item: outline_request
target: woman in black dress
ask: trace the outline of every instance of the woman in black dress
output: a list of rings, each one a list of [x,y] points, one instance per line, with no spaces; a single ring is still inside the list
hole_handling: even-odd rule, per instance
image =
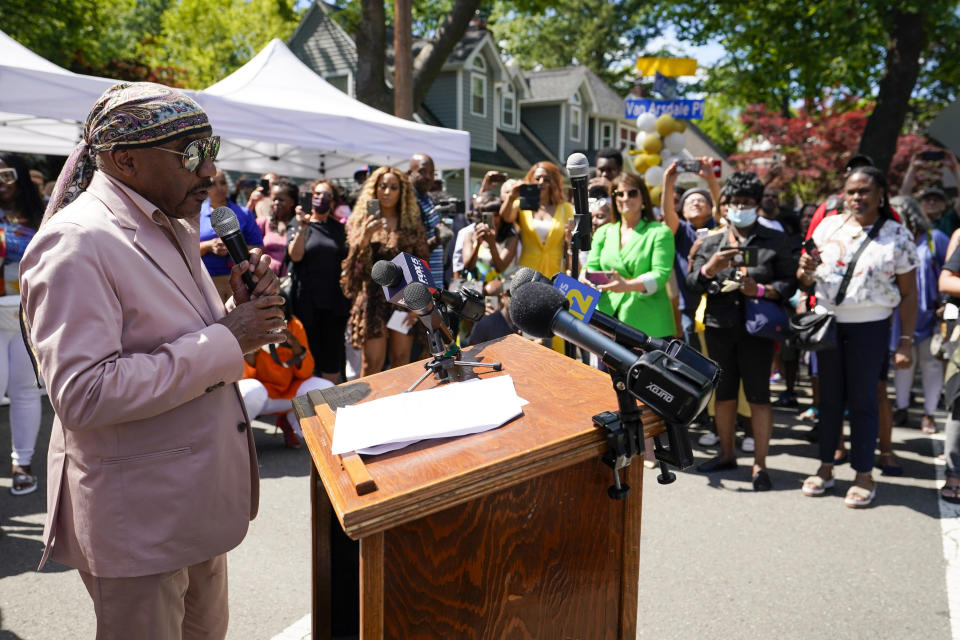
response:
[[[334,205],[339,199],[336,187],[329,181],[319,180],[313,185],[311,210],[307,213],[297,206],[298,227],[289,234],[287,251],[292,267],[293,280],[292,295],[292,311],[305,328],[310,350],[315,362],[315,374],[338,384],[345,361],[344,338],[349,306],[340,286],[341,263],[348,253],[344,225],[333,216]]]

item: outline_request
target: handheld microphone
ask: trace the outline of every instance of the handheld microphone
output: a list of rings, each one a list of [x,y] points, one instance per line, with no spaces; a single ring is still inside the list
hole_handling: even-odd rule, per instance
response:
[[[569,342],[596,354],[606,366],[622,376],[629,392],[668,422],[687,426],[703,409],[712,394],[715,383],[695,368],[663,351],[652,350],[639,356],[576,318],[566,310],[566,300],[562,293],[545,283],[531,282],[511,293],[510,315],[515,325],[525,332],[536,337],[545,338],[555,334]]]
[[[390,303],[407,307],[404,303],[404,289],[412,283],[418,282],[430,289],[431,294],[437,290],[428,263],[420,258],[401,251],[392,261],[381,260],[376,263],[372,269],[371,276],[374,282],[382,287],[385,297]]]
[[[241,230],[236,214],[228,207],[224,206],[214,209],[211,213],[211,225],[215,232],[225,245],[233,262],[238,264],[249,259],[249,251]],[[249,271],[244,271],[241,278],[250,293],[254,290],[255,284]]]
[[[566,163],[566,168],[572,185],[576,227],[572,236],[572,251],[588,251],[591,246],[592,223],[588,205],[588,191],[587,186],[590,169],[588,160],[583,153],[574,153],[569,156]]]

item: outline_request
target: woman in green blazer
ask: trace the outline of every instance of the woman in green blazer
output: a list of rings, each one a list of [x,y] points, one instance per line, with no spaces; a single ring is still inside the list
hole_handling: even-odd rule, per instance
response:
[[[615,221],[598,228],[592,238],[591,249],[586,265],[586,272],[606,271],[610,281],[603,284],[587,283],[603,292],[597,309],[612,316],[654,337],[675,336],[676,328],[673,310],[666,286],[671,273],[675,252],[674,237],[669,228],[655,220],[649,194],[640,176],[622,173],[614,179],[612,208]]]

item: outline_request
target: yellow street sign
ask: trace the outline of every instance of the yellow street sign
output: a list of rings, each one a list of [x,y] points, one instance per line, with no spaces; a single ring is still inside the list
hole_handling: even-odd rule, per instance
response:
[[[697,63],[696,59],[690,58],[652,58],[642,57],[637,59],[636,68],[639,73],[647,76],[654,75],[658,72],[662,75],[668,77],[673,77],[694,75],[697,68]]]

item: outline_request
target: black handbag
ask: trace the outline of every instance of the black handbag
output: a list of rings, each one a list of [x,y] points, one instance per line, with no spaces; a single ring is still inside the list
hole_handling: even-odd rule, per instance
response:
[[[796,347],[809,351],[821,351],[833,349],[837,346],[837,336],[836,317],[833,312],[819,313],[815,311],[810,311],[795,315],[789,320],[790,327],[793,332],[793,342]],[[853,274],[857,262],[868,244],[877,237],[885,219],[879,218],[850,261],[837,293],[835,306],[839,306],[845,298],[846,291]]]

